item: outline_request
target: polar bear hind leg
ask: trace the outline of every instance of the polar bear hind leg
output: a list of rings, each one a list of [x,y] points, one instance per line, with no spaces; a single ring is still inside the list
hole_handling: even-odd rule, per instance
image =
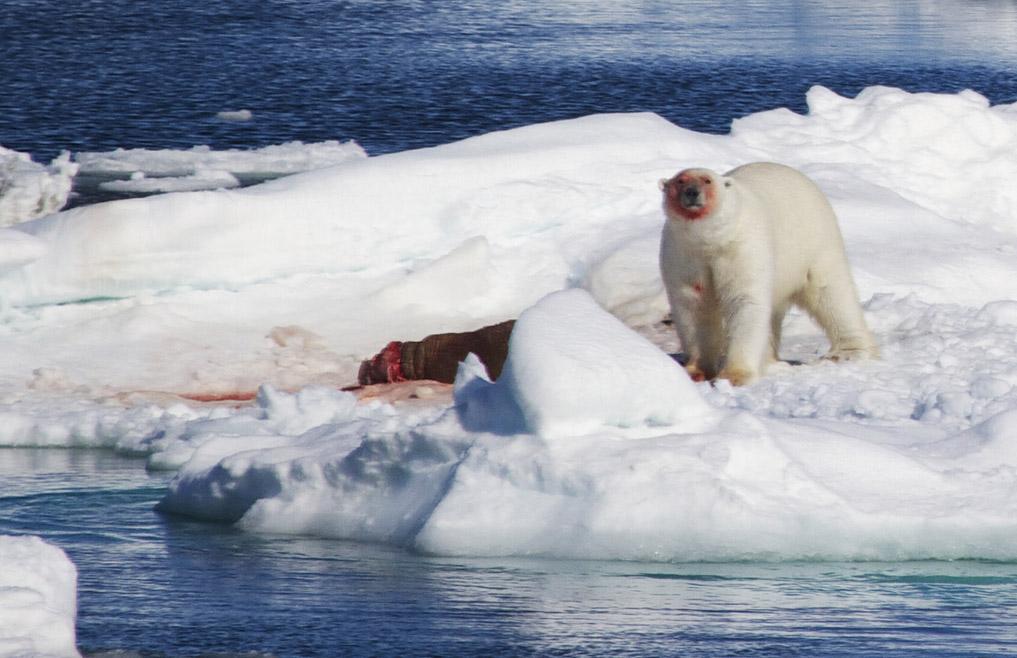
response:
[[[772,310],[771,317],[770,348],[768,359],[768,365],[780,361],[779,352],[782,335],[782,329],[784,320],[788,310],[789,304],[783,303],[778,305]]]
[[[865,322],[852,280],[845,264],[839,266],[809,270],[806,284],[796,297],[794,301],[814,319],[824,331],[830,343],[830,350],[823,358],[835,361],[874,358],[879,358],[878,348]],[[843,273],[838,274],[838,269],[844,269]]]

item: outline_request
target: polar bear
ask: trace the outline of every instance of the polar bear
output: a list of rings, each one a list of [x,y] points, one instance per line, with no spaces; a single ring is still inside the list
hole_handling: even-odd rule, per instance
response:
[[[678,336],[689,359],[686,370],[697,380],[727,379],[736,386],[754,382],[778,356],[782,322],[791,303],[801,307],[823,328],[831,344],[826,359],[841,360],[878,357],[878,349],[864,319],[834,212],[825,196],[811,180],[791,167],[773,163],[751,163],[721,175],[707,169],[688,169],[660,182],[666,219],[660,247],[660,267]]]

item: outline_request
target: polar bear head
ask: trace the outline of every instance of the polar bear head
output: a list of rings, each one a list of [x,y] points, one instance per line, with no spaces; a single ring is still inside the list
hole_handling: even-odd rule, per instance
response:
[[[726,198],[723,190],[732,186],[733,181],[711,170],[703,168],[684,169],[671,178],[660,181],[660,186],[664,194],[664,207],[669,218],[693,222],[720,215]]]

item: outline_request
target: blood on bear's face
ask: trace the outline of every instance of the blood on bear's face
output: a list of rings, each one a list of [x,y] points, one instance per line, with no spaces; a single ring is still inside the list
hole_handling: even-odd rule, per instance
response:
[[[699,220],[707,216],[715,210],[716,202],[718,181],[714,179],[712,172],[694,169],[687,169],[679,173],[670,179],[662,181],[662,187],[665,197],[665,203],[670,213],[689,221]]]

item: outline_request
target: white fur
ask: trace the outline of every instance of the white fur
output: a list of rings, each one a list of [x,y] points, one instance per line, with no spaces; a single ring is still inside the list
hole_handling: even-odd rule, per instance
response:
[[[705,169],[685,170],[707,182],[715,193],[713,208],[701,219],[687,220],[668,205],[667,188],[678,176],[661,184],[665,192],[664,210],[667,217],[661,241],[660,265],[678,336],[690,360],[688,368],[693,377],[730,379],[735,385],[749,383],[764,373],[768,363],[777,360],[782,322],[791,303],[806,310],[825,331],[831,344],[828,359],[877,358],[878,349],[863,317],[835,215],[827,199],[813,182],[792,168],[772,163],[755,163],[739,167],[722,176]]]

